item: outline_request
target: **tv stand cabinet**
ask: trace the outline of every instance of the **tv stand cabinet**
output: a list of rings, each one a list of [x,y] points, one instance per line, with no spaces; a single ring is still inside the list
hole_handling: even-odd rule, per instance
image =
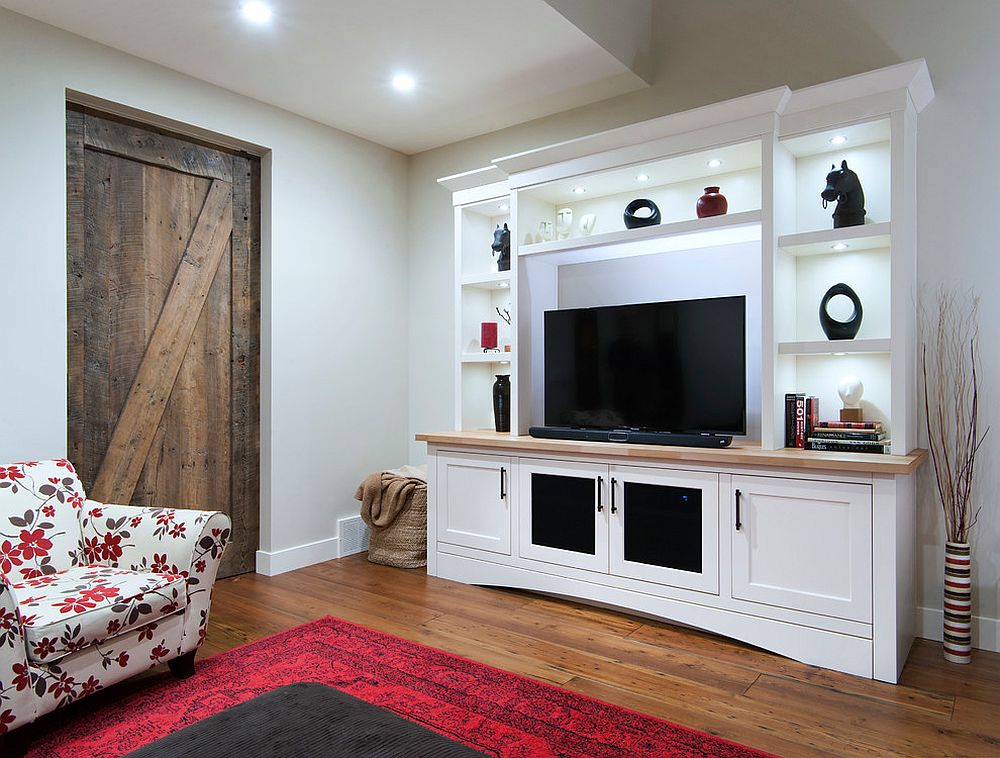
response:
[[[722,450],[540,439],[484,432],[449,432],[416,436],[429,445],[428,574],[469,584],[515,587],[605,604],[721,634],[815,665],[896,683],[914,636],[912,586],[914,530],[913,474],[926,456],[922,449],[900,456],[826,453],[733,446]]]

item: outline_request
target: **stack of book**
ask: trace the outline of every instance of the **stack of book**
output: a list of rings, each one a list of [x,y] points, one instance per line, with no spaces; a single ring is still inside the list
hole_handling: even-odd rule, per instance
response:
[[[813,450],[883,454],[890,453],[890,441],[887,437],[882,422],[878,421],[844,422],[838,421],[823,421],[811,429],[806,441],[806,448]]]

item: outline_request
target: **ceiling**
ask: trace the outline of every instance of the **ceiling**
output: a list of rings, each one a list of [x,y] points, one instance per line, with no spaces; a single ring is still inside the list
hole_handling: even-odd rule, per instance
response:
[[[274,13],[270,24],[255,26],[242,19],[239,0],[0,0],[0,6],[181,72],[410,154],[617,95],[646,86],[642,64],[648,56],[650,0],[616,0],[622,13],[610,19],[602,2],[575,0],[575,5],[553,0],[267,0]],[[419,80],[416,91],[402,95],[389,85],[394,74],[405,69]]]

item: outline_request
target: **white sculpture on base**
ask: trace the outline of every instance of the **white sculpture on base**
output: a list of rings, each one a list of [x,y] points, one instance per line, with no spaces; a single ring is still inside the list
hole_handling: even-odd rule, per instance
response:
[[[852,375],[842,377],[838,385],[838,393],[844,405],[840,412],[840,421],[863,421],[863,414],[860,403],[864,391],[864,385],[859,377]]]

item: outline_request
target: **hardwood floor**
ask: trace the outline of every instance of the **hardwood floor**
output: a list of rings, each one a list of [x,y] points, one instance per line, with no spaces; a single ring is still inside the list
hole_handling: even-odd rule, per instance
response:
[[[199,656],[207,656],[328,614],[768,751],[787,756],[820,755],[1000,756],[1000,654],[976,651],[972,666],[945,664],[938,643],[918,639],[898,686],[826,671],[718,637],[620,613],[523,592],[467,586],[426,576],[422,570],[401,570],[372,565],[361,554],[273,577],[248,574],[223,580],[216,585],[209,634]]]
[[[524,592],[467,586],[426,576],[423,570],[398,570],[368,563],[362,554],[273,577],[247,573],[216,582],[208,636],[197,657],[207,657],[328,614],[783,756],[1000,756],[1000,654],[976,651],[971,666],[944,663],[939,643],[918,639],[897,687],[809,666],[724,638],[608,610]],[[16,730],[19,744],[28,745],[65,719],[79,718],[169,675],[163,665]],[[0,756],[19,754],[0,739]]]

